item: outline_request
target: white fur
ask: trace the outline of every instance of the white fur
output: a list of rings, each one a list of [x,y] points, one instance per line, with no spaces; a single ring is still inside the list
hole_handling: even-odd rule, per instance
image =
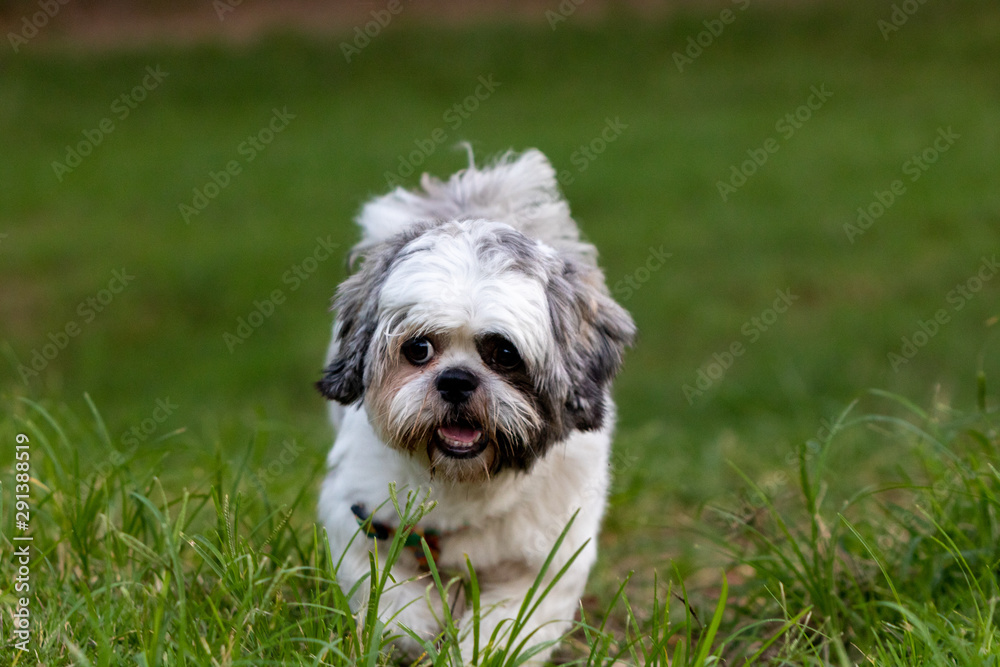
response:
[[[361,503],[371,510],[381,506],[374,519],[395,526],[399,521],[387,499],[390,482],[402,490],[421,490],[438,504],[423,525],[443,532],[438,568],[463,573],[467,555],[476,569],[481,586],[482,620],[479,645],[482,649],[501,620],[513,618],[561,531],[577,509],[579,513],[548,572],[554,575],[581,546],[582,551],[521,632],[518,642],[533,632],[531,644],[556,640],[569,629],[596,555],[597,540],[609,482],[609,453],[615,410],[607,396],[607,414],[599,431],[573,431],[524,473],[506,468],[482,483],[460,483],[432,476],[425,459],[386,445],[376,432],[363,401],[346,407],[330,402],[330,415],[337,432],[319,502],[320,518],[327,529],[335,560],[342,558],[337,577],[344,591],[355,590],[353,605],[362,610],[368,598],[369,551],[376,551],[375,541],[361,534],[350,506]],[[545,291],[545,274],[512,269],[502,255],[484,257],[475,253],[480,241],[497,229],[510,226],[536,240],[547,253],[568,252],[584,263],[593,264],[597,253],[580,239],[567,205],[559,195],[553,168],[539,151],[529,151],[516,158],[509,153],[488,169],[467,168],[445,183],[424,175],[422,193],[398,189],[365,205],[358,219],[364,233],[359,249],[371,248],[423,220],[450,221],[413,240],[391,268],[379,296],[377,337],[426,330],[446,332],[461,342],[480,332],[498,332],[516,344],[529,370],[550,367],[557,353]],[[405,552],[392,571],[398,585],[387,591],[380,602],[380,618],[407,627],[428,640],[440,633],[430,579],[422,577],[413,554]],[[398,391],[399,413],[410,415],[421,394],[416,382]],[[461,615],[463,660],[472,660],[471,608]],[[447,351],[470,366],[480,363],[474,349],[457,345]],[[338,355],[337,322],[326,362]],[[402,639],[399,646],[413,653],[414,643]],[[551,648],[535,657],[539,662],[548,657]],[[385,544],[377,553],[384,566]],[[406,250],[431,250],[408,256]]]
[[[408,319],[392,323],[401,330],[453,331],[457,330],[498,332],[514,342],[531,369],[545,363],[552,353],[549,316],[542,275],[528,276],[504,266],[504,257],[478,258],[475,253],[478,242],[508,225],[484,220],[469,220],[450,223],[414,240],[404,248],[404,252],[419,249],[433,250],[401,260],[393,267],[382,290],[379,302],[380,320],[391,320],[391,313],[408,312]],[[536,324],[526,328],[526,321]]]
[[[442,540],[438,568],[464,572],[466,554],[475,567],[482,586],[481,606],[486,616],[480,624],[480,647],[484,646],[499,621],[514,616],[559,535],[576,510],[581,510],[549,570],[556,573],[579,547],[587,545],[518,637],[534,632],[532,644],[557,639],[568,630],[597,554],[597,539],[609,481],[610,419],[605,430],[576,434],[556,446],[525,475],[506,470],[484,485],[454,485],[435,483],[421,464],[382,443],[374,432],[362,407],[351,407],[345,412],[335,445],[328,458],[329,473],[323,485],[319,503],[321,520],[327,528],[336,559],[343,557],[337,577],[346,592],[369,574],[368,550],[374,550],[373,540],[357,533],[359,524],[349,508],[358,501],[373,509],[385,501],[391,481],[401,489],[428,489],[437,506],[424,523],[441,531],[460,531]],[[432,608],[424,601],[435,597],[430,579],[422,578],[415,559],[407,551],[394,568],[394,580],[408,583],[389,590],[381,599],[380,616],[384,621],[396,614],[395,621],[429,640],[441,631]],[[374,518],[393,525],[399,524],[393,507],[386,503]],[[362,583],[352,602],[361,610],[367,602],[367,582]],[[463,659],[472,660],[472,636],[466,636],[462,643]],[[472,611],[467,609],[458,626],[471,628]],[[411,651],[415,648],[404,640],[403,647]],[[551,651],[546,651],[537,658],[543,661]]]

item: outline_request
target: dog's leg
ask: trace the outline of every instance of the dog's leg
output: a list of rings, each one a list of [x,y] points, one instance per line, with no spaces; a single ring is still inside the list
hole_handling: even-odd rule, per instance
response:
[[[388,632],[395,637],[392,644],[411,659],[416,659],[424,652],[424,648],[411,634],[415,635],[425,642],[432,642],[441,631],[439,619],[441,618],[440,600],[430,577],[422,575],[403,581],[404,573],[400,568],[393,568],[393,577],[398,583],[390,583],[382,592],[379,602],[379,619],[386,623]]]
[[[378,553],[378,576],[385,572],[388,543],[378,543],[360,530],[356,518],[346,502],[328,502],[322,505],[325,510],[323,518],[327,526],[334,562],[337,567],[336,578],[341,588],[350,598],[351,607],[360,625],[364,623],[371,594],[371,570],[369,553]],[[436,591],[427,596],[427,587],[433,583],[429,576],[420,576],[415,561],[412,565],[405,560],[413,558],[411,554],[403,553],[400,560],[393,566],[391,575],[380,595],[378,617],[386,626],[388,633],[402,637],[394,643],[414,659],[424,651],[403,629],[403,625],[425,641],[433,640],[442,630],[434,611],[428,604],[427,599],[433,601],[438,597]]]
[[[549,658],[557,642],[570,628],[586,584],[589,571],[597,551],[588,545],[547,595],[539,601],[540,596],[559,567],[554,563],[547,577],[532,598],[525,613],[539,603],[529,617],[517,619],[529,590],[535,581],[535,575],[529,572],[504,581],[482,582],[479,601],[480,617],[477,625],[471,603],[467,602],[460,626],[462,630],[461,650],[465,664],[473,664],[473,652],[478,624],[478,664],[486,653],[502,649],[508,646],[516,647],[526,640],[525,648],[547,643],[553,644],[534,655],[529,664],[542,664]],[[511,639],[515,621],[519,626],[516,636]]]
[[[391,578],[381,592],[379,599],[378,619],[386,625],[386,631],[395,637],[393,644],[412,659],[418,658],[425,649],[411,636],[411,632],[424,641],[433,641],[441,631],[439,620],[442,616],[440,599],[429,576],[396,565],[392,570]],[[344,589],[357,584],[351,597],[351,606],[361,627],[364,624],[371,595],[369,577],[368,551],[358,555],[347,554],[338,573],[338,580]],[[379,562],[380,572],[385,562]],[[347,566],[348,559],[353,562]]]

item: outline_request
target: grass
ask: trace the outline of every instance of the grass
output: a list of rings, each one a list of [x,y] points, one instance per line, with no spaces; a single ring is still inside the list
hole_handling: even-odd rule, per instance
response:
[[[315,526],[315,499],[329,438],[321,400],[312,389],[329,335],[329,297],[344,274],[342,258],[357,236],[349,220],[365,197],[384,190],[386,173],[439,126],[449,135],[419,167],[444,176],[465,160],[451,144],[469,138],[482,157],[509,147],[539,146],[564,173],[563,188],[587,236],[599,246],[610,285],[637,285],[616,293],[636,318],[642,336],[615,387],[619,417],[613,492],[582,629],[571,640],[571,656],[594,664],[617,654],[637,663],[676,656],[674,664],[744,659],[785,663],[970,664],[995,658],[995,412],[969,377],[1000,377],[995,359],[998,279],[970,283],[996,249],[999,92],[995,73],[1000,15],[994,3],[926,4],[886,41],[876,27],[892,8],[857,2],[793,8],[750,7],[681,74],[671,57],[717,13],[691,11],[655,21],[619,13],[595,23],[581,14],[552,29],[541,13],[537,23],[431,27],[399,18],[348,65],[336,40],[277,34],[247,45],[151,46],[133,51],[84,52],[34,41],[19,54],[0,53],[0,340],[3,443],[23,431],[32,436],[36,543],[41,661],[112,662],[231,662],[373,660],[380,636],[357,637]],[[774,125],[824,83],[834,94],[725,202],[715,184],[777,131]],[[60,182],[51,165],[106,116],[116,128]],[[234,158],[243,170],[187,225],[178,209]],[[909,181],[902,165],[949,126],[961,136],[917,181]],[[907,190],[852,244],[843,229],[898,178]],[[123,120],[110,104],[157,65],[170,74]],[[491,73],[501,86],[454,130],[443,116]],[[251,163],[238,147],[285,107],[296,116]],[[3,581],[9,581],[14,451],[4,446]],[[747,349],[690,404],[683,391],[736,341]],[[285,298],[242,343],[228,349],[225,338],[277,289]],[[948,320],[897,370],[889,359],[942,309]],[[582,170],[580,147],[598,136],[610,117],[629,126]],[[122,268],[136,279],[99,309],[90,304]],[[866,386],[907,397],[926,412],[869,394],[843,412]],[[58,352],[24,382],[19,370],[48,345]],[[798,297],[773,323],[767,317],[779,289]],[[660,270],[644,273],[651,251],[672,253]],[[329,259],[309,263],[327,242],[340,245]],[[57,345],[70,322],[80,330]],[[978,406],[963,415],[945,406]]]
[[[1000,446],[994,413],[986,413],[983,404],[976,413],[962,414],[941,403],[930,413],[899,397],[876,392],[900,406],[906,417],[882,415],[844,416],[838,427],[849,430],[864,427],[877,439],[896,438],[908,444],[910,461],[901,461],[899,479],[869,488],[858,488],[848,499],[829,499],[824,462],[828,450],[841,445],[834,435],[812,457],[805,446],[800,452],[798,492],[775,498],[755,484],[748,487],[758,503],[759,513],[719,511],[730,523],[726,544],[736,545],[729,557],[754,568],[748,598],[782,610],[809,609],[811,642],[821,637],[818,654],[824,664],[916,664],[939,665],[996,664],[1000,656],[997,604],[1000,600],[1000,543],[997,539],[1000,517]],[[904,471],[915,459],[921,472],[914,477]]]
[[[1000,440],[995,413],[984,402],[968,414],[939,403],[928,412],[901,398],[876,391],[893,411],[856,417],[846,409],[825,442],[800,448],[795,481],[777,493],[746,479],[742,504],[708,506],[698,531],[717,543],[717,599],[704,591],[689,595],[676,568],[644,592],[624,578],[604,608],[586,604],[563,656],[576,664],[601,665],[624,659],[635,664],[710,665],[722,660],[743,664],[994,665],[1000,658]],[[254,441],[236,466],[221,461],[218,442],[202,448],[216,459],[214,480],[208,488],[167,489],[143,456],[84,475],[80,459],[112,446],[98,410],[76,420],[23,398],[14,416],[0,421],[0,437],[26,443],[30,456],[30,520],[33,554],[29,573],[32,653],[12,653],[12,664],[285,664],[382,664],[392,653],[375,610],[381,591],[395,583],[373,560],[369,585],[372,605],[354,613],[337,584],[336,569],[320,527],[292,519],[303,512],[304,490],[288,505],[275,505],[249,471]],[[898,478],[839,497],[831,488],[828,462],[840,447],[879,446],[892,439],[904,444],[908,455],[898,462]],[[542,580],[544,569],[515,621],[479,642],[478,665],[517,665],[534,652],[519,628],[552,586]],[[427,664],[460,664],[459,629],[447,615],[438,641],[425,643]],[[12,551],[24,533],[7,506],[0,529],[4,579],[14,582],[19,568]],[[390,491],[403,525],[414,525],[430,508],[413,493],[403,500]],[[437,592],[447,601],[452,582],[442,579],[425,544]],[[408,532],[397,533],[386,560],[391,564],[402,551]],[[473,608],[478,609],[476,575],[470,562],[467,592]],[[9,614],[19,605],[9,589],[1,599]],[[12,473],[2,481],[6,491],[14,481]]]

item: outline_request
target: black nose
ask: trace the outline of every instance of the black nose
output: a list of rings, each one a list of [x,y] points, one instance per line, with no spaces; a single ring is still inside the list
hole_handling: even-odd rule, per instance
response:
[[[459,368],[449,368],[440,373],[436,382],[436,386],[443,400],[450,403],[457,404],[467,401],[479,384],[479,380],[472,372]]]

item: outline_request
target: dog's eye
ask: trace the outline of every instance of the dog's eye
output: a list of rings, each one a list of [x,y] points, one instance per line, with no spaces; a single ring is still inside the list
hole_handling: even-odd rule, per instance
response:
[[[428,338],[419,337],[413,338],[403,343],[401,350],[406,359],[411,363],[415,365],[422,365],[428,362],[433,357],[434,349]]]
[[[493,351],[493,362],[498,366],[507,370],[511,370],[518,367],[523,362],[515,346],[507,340],[501,339],[497,343]]]

